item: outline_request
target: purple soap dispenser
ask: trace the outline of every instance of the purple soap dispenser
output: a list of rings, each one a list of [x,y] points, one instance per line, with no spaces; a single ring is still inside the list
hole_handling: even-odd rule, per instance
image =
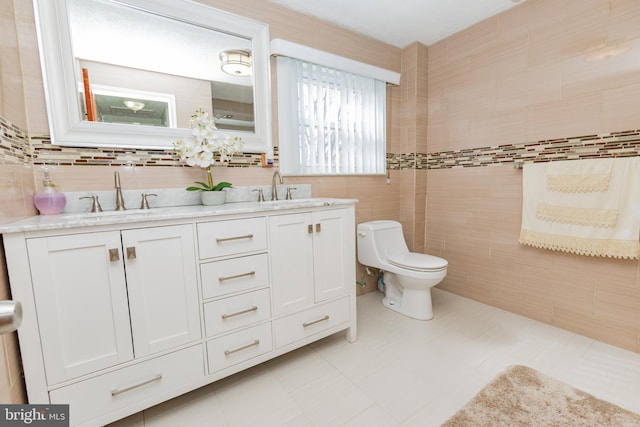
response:
[[[49,171],[45,167],[44,172],[43,189],[35,194],[33,200],[34,206],[37,208],[41,215],[45,215],[58,214],[63,212],[66,204],[66,197],[63,192],[58,192],[57,186],[50,178]]]

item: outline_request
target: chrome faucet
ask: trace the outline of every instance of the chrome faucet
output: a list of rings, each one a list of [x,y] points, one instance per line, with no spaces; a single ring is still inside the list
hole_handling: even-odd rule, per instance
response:
[[[116,211],[119,211],[126,210],[122,193],[122,189],[121,188],[119,172],[117,170],[114,174],[115,183],[116,195]]]
[[[284,180],[278,169],[277,168],[272,177],[272,185],[271,196],[271,200],[278,200],[277,192],[276,177],[278,175],[280,184],[284,184]]]

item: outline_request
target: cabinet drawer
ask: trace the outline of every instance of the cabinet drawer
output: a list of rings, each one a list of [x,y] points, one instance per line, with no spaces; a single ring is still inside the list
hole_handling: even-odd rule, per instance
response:
[[[207,337],[265,320],[270,317],[270,298],[268,289],[259,290],[215,301],[204,304],[205,328]]]
[[[203,299],[211,298],[223,295],[267,286],[269,283],[268,260],[267,254],[252,255],[207,263],[200,265],[202,286]]]
[[[271,324],[266,323],[228,335],[207,342],[207,350],[209,369],[210,373],[229,367],[265,353],[271,351],[273,347],[272,343]]]
[[[347,297],[326,304],[318,305],[304,311],[274,321],[274,331],[276,348],[278,348],[315,334],[350,320],[349,298]]]
[[[266,219],[264,217],[235,220],[221,221],[202,223],[197,224],[199,254],[201,259],[230,255],[239,254],[255,251],[266,250],[267,246]]]
[[[50,392],[51,403],[70,404],[71,425],[77,425],[104,416],[109,413],[146,400],[157,395],[162,395],[165,401],[172,390],[177,389],[204,378],[204,370],[202,352],[202,346],[198,345],[96,377],[71,385]]]

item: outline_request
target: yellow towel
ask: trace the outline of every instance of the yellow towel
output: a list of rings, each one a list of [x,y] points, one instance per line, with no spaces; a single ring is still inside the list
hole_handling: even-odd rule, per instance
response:
[[[572,192],[582,192],[605,191],[609,188],[610,177],[614,161],[613,157],[604,159],[590,159],[567,161],[558,161],[549,163],[548,169],[547,188],[549,191]]]
[[[548,171],[550,163],[525,164],[523,172],[523,201],[522,224],[519,243],[541,248],[591,256],[638,259],[640,255],[640,244],[638,240],[640,229],[640,157],[605,159],[611,161],[611,172],[606,191],[563,193],[548,190]],[[571,161],[576,164],[582,161]]]

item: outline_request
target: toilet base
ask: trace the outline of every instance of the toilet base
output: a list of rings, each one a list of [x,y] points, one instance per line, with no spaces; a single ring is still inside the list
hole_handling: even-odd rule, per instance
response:
[[[405,288],[401,294],[390,296],[385,296],[382,302],[384,306],[390,309],[408,317],[419,320],[430,320],[434,318],[430,288],[425,290],[407,289]]]

